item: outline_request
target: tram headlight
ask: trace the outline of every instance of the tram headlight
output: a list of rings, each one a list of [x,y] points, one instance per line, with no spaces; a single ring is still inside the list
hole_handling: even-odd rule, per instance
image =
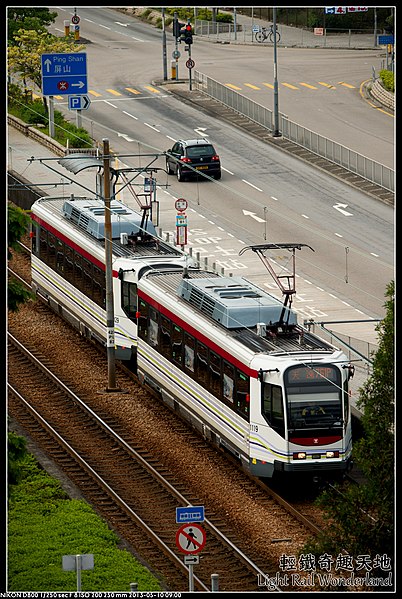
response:
[[[307,455],[306,452],[297,452],[293,453],[293,459],[296,460],[301,460],[306,459]]]
[[[327,451],[326,454],[326,458],[339,458],[339,451]]]

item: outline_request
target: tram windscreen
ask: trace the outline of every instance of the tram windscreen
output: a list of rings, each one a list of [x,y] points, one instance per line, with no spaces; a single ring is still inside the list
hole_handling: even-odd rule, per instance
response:
[[[342,422],[342,382],[340,370],[332,365],[312,365],[306,366],[292,366],[286,370],[284,377],[287,401],[288,421],[289,428],[306,428],[324,426],[340,426]]]

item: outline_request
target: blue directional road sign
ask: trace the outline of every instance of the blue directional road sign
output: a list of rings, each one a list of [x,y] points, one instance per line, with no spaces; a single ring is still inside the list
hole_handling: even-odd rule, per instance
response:
[[[86,95],[77,95],[75,96],[69,96],[68,99],[68,106],[69,110],[84,110],[88,109],[91,102],[90,103],[90,98]]]
[[[88,92],[87,79],[87,68],[86,53],[77,53],[41,54],[42,78],[42,92],[44,96],[63,95],[83,95]]]
[[[381,45],[394,44],[394,35],[378,35],[378,44]]]
[[[204,522],[204,506],[188,506],[186,507],[182,507],[176,508],[176,523],[197,522]]]

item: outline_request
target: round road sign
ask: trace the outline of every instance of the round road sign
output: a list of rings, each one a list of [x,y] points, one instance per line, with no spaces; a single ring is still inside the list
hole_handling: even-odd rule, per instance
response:
[[[187,523],[182,525],[176,534],[176,545],[180,551],[186,554],[195,554],[200,552],[204,548],[206,541],[206,532],[198,523]]]
[[[188,206],[188,203],[186,199],[182,198],[178,198],[175,202],[175,207],[177,211],[181,212],[186,210]]]
[[[188,59],[186,62],[186,64],[187,68],[191,69],[194,68],[195,64],[194,60],[192,59]]]
[[[179,50],[175,50],[172,52],[172,56],[175,60],[176,59],[180,58],[181,55]]]
[[[78,24],[80,21],[80,17],[77,15],[73,15],[71,19],[72,23],[74,24]]]

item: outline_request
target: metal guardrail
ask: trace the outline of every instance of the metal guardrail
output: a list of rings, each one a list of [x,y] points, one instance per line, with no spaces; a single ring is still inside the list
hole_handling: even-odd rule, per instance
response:
[[[279,112],[279,130],[284,138],[338,165],[391,192],[395,192],[395,171],[363,155],[302,126],[290,120],[283,114]],[[193,72],[193,86],[221,103],[269,130],[273,132],[273,114],[271,110],[257,103],[198,71]]]
[[[369,49],[377,47],[377,37],[380,32],[373,29],[325,28],[294,27],[278,23],[277,25],[281,38],[278,44],[283,47],[328,48]],[[194,34],[219,43],[232,43],[260,45],[256,39],[255,34],[262,26],[269,27],[273,21],[265,21],[260,19],[252,20],[248,23],[235,23],[217,22],[194,19]],[[264,45],[270,45],[268,39]]]

